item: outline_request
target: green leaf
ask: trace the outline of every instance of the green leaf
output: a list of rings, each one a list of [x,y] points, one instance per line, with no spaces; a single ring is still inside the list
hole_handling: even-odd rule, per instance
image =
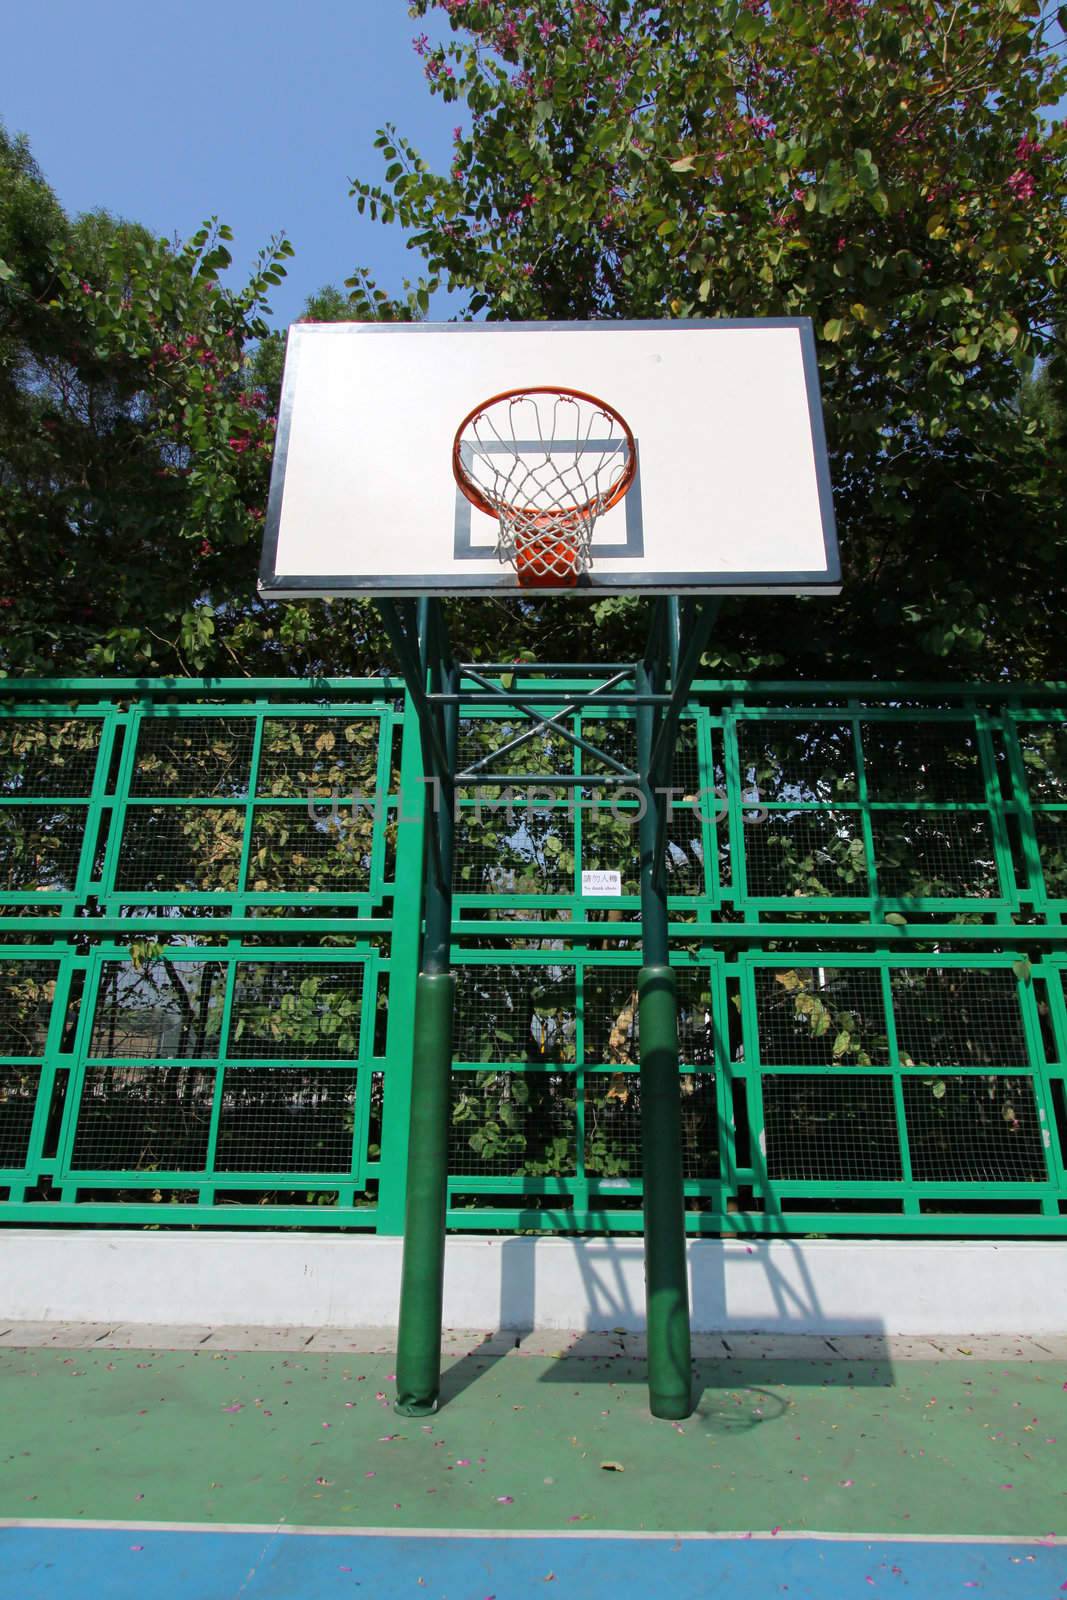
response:
[[[892,911],[885,914],[884,921],[889,924],[896,926],[907,926],[908,919],[901,913],[896,911]]]
[[[1032,970],[1032,964],[1028,956],[1024,956],[1015,960],[1012,965],[1012,971],[1019,981],[1029,984],[1031,980]]]
[[[836,342],[840,339],[843,328],[843,320],[839,318],[831,318],[824,323],[822,331],[823,338],[831,342]]]
[[[692,154],[688,154],[669,162],[670,170],[680,173],[685,173],[691,171],[694,165],[696,157]]]

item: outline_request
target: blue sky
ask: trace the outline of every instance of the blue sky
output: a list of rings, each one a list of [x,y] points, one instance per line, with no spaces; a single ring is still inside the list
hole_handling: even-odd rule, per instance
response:
[[[297,250],[285,284],[271,297],[275,321],[283,325],[299,315],[307,295],[328,282],[340,284],[356,265],[367,265],[387,289],[418,268],[419,258],[404,249],[401,231],[362,219],[348,196],[349,176],[380,177],[384,167],[373,145],[375,131],[393,120],[435,166],[446,165],[458,109],[431,98],[410,41],[424,26],[409,18],[405,0],[261,0],[255,4],[200,0],[49,0],[13,0],[4,25],[0,75],[0,115],[10,132],[25,132],[44,172],[68,213],[102,207],[168,235],[188,236],[207,216],[216,215],[235,230],[235,271],[250,263],[272,232],[285,230]]]
[[[378,179],[385,168],[372,144],[377,128],[392,119],[436,168],[446,166],[459,109],[430,96],[410,40],[430,24],[411,20],[404,0],[261,0],[256,4],[201,0],[10,0],[0,62],[0,115],[11,132],[24,132],[63,205],[72,213],[101,206],[167,235],[186,236],[212,214],[235,229],[235,271],[250,263],[271,234],[284,229],[297,249],[286,282],[272,297],[274,320],[283,325],[299,315],[308,294],[366,264],[385,288],[397,289],[406,273],[418,272],[419,258],[405,250],[401,232],[361,218],[347,192],[351,175]],[[441,294],[433,311],[447,316],[449,301]]]

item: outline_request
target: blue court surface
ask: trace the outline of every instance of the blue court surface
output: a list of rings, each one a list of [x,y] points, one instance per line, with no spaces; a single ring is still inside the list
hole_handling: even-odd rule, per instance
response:
[[[1053,1600],[1067,1590],[1067,1547],[1062,1541],[886,1540],[856,1536],[538,1536],[359,1533],[312,1530],[60,1526],[40,1523],[0,1528],[0,1598],[6,1600],[218,1600],[328,1600],[358,1594],[380,1600],[526,1600],[533,1596],[612,1600],[662,1593],[671,1600],[756,1600],[783,1595],[792,1600],[846,1600],[867,1595],[898,1595],[909,1600],[937,1600],[973,1594],[1004,1600]]]

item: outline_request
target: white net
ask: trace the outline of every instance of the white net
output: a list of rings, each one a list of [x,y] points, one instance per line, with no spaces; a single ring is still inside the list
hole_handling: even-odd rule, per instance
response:
[[[531,391],[499,397],[468,421],[459,439],[457,471],[463,492],[499,519],[498,557],[514,566],[521,583],[570,585],[591,566],[591,540],[598,517],[625,492],[633,473],[632,442],[623,422],[595,399],[564,391]]]

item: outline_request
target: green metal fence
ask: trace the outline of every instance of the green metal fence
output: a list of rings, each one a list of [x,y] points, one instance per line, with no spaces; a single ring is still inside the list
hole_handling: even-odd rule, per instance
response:
[[[425,801],[415,720],[398,681],[9,682],[0,707],[0,1219],[9,1223],[322,1227],[398,1233],[402,1226]],[[666,845],[682,1048],[681,1081],[687,1225],[694,1234],[1064,1235],[1067,1219],[1067,689],[700,683],[681,732]],[[453,1229],[602,1232],[641,1230],[641,1173],[636,984],[639,961],[637,792],[609,785],[611,767],[546,729],[514,752],[515,771],[571,776],[569,791],[509,789],[500,759],[492,783],[457,795],[454,946],[457,987],[448,1219]],[[633,721],[590,705],[566,724],[626,767],[634,763]],[[472,705],[460,724],[460,766],[469,771],[513,731],[498,711]],[[595,893],[587,872],[619,873],[618,892]],[[535,704],[539,680],[533,668],[515,683]]]

